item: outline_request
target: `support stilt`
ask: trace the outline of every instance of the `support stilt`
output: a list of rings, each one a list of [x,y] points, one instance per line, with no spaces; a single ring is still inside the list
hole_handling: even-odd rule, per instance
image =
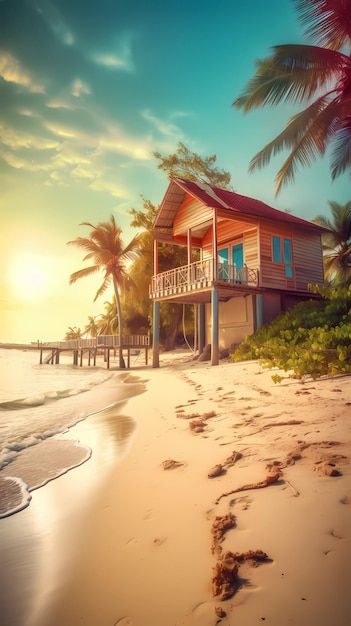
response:
[[[160,314],[160,303],[154,300],[153,305],[153,359],[152,368],[159,368],[159,336]]]
[[[205,344],[205,305],[206,304],[202,303],[198,305],[198,341],[199,353],[200,355],[203,351]]]
[[[127,369],[130,369],[130,348],[128,348],[127,353]]]
[[[218,296],[218,292],[216,289],[212,289],[211,294],[211,316],[212,320],[211,333],[211,365],[218,365],[219,361],[219,313]]]
[[[263,294],[256,294],[255,298],[256,318],[256,330],[257,330],[263,326],[264,320],[263,299]]]
[[[110,349],[108,346],[107,351],[107,367],[109,370],[110,366]]]

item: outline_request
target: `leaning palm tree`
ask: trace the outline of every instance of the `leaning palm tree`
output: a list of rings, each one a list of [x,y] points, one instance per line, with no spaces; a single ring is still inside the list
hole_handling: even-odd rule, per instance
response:
[[[332,215],[332,220],[322,216],[318,216],[314,221],[322,226],[326,227],[331,231],[322,235],[323,242],[325,274],[326,278],[336,284],[344,285],[351,283],[351,201],[342,206],[336,202],[329,202]]]
[[[276,193],[278,194],[283,186],[293,181],[298,165],[309,165],[318,155],[323,155],[328,147],[332,148],[330,169],[333,180],[351,167],[351,59],[350,55],[351,33],[351,0],[294,0],[303,23],[308,24],[306,34],[311,35],[317,45],[282,45],[274,47],[272,55],[266,59],[258,61],[256,73],[249,82],[243,94],[234,101],[233,105],[246,111],[267,105],[275,106],[282,102],[307,103],[307,107],[299,113],[291,118],[283,131],[257,154],[250,162],[249,172],[268,164],[272,156],[287,148],[291,152],[276,176]]]
[[[103,282],[96,293],[94,301],[105,292],[108,287],[112,282],[114,290],[118,321],[119,347],[119,364],[120,368],[125,367],[122,351],[122,339],[123,323],[120,296],[121,287],[125,278],[127,278],[127,266],[138,256],[139,235],[135,236],[129,244],[124,247],[122,240],[122,233],[121,229],[117,224],[113,215],[108,222],[102,222],[96,225],[84,221],[81,225],[90,227],[92,229],[88,237],[79,237],[67,243],[83,249],[88,252],[82,261],[92,261],[94,265],[91,265],[71,274],[70,279],[70,285],[74,283],[81,278],[102,271],[104,274]]]

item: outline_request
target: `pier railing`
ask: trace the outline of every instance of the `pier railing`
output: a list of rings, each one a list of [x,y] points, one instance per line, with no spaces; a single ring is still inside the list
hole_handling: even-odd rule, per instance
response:
[[[101,335],[93,338],[82,338],[78,339],[49,342],[42,342],[39,347],[46,348],[54,348],[62,350],[78,350],[87,348],[96,349],[109,347],[116,348],[120,348],[119,336],[115,335]],[[144,348],[150,346],[150,337],[147,333],[140,335],[122,335],[122,348]]]

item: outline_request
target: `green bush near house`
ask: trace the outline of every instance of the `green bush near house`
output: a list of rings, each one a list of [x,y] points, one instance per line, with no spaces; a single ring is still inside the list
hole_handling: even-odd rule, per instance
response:
[[[303,302],[276,318],[272,323],[264,326],[254,334],[246,338],[235,350],[232,354],[232,360],[236,362],[244,360],[259,359],[266,367],[277,367],[286,371],[292,370],[296,378],[301,378],[306,375],[310,375],[314,379],[326,374],[333,375],[351,372],[351,286],[335,288],[325,287],[324,288],[312,287],[313,291],[321,295],[322,299]],[[275,382],[279,382],[275,375]]]

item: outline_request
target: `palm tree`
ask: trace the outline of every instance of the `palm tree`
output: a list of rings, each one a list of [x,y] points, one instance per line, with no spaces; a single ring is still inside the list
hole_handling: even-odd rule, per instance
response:
[[[308,25],[306,34],[312,36],[318,45],[282,45],[274,47],[272,55],[268,58],[257,62],[256,74],[251,78],[243,94],[234,101],[233,105],[246,111],[266,105],[274,106],[282,102],[307,103],[307,108],[291,118],[283,131],[252,158],[248,171],[268,165],[271,157],[287,148],[291,152],[276,176],[276,195],[280,192],[282,186],[294,180],[297,165],[308,165],[319,155],[323,155],[328,147],[332,147],[331,161],[330,165],[332,180],[351,167],[351,59],[350,54],[351,32],[351,0],[295,0],[302,22]]]
[[[120,296],[121,287],[123,283],[124,279],[128,280],[127,267],[138,255],[139,235],[135,236],[129,244],[124,247],[122,240],[122,233],[121,229],[117,224],[112,214],[108,222],[101,222],[96,226],[88,222],[83,222],[81,225],[90,227],[92,229],[88,237],[79,237],[74,240],[68,242],[68,244],[73,244],[83,249],[88,252],[82,261],[92,261],[94,264],[84,268],[71,274],[69,281],[71,285],[81,278],[102,271],[104,274],[103,282],[96,293],[94,301],[105,292],[112,281],[114,291],[118,321],[119,343],[119,365],[121,369],[125,367],[122,351],[122,337],[123,323]]]
[[[350,284],[351,280],[351,201],[342,206],[336,202],[329,202],[333,220],[330,220],[323,216],[318,216],[314,221],[322,226],[326,227],[331,231],[323,235],[324,262],[326,278],[335,283],[343,285]]]
[[[99,325],[97,316],[88,316],[88,322],[85,327],[84,329],[84,333],[85,335],[89,335],[92,337],[96,337],[98,334]]]
[[[108,301],[104,302],[105,309],[104,313],[100,315],[100,319],[98,321],[98,330],[99,334],[112,335],[117,334],[118,324],[118,320],[116,310],[116,303],[114,295],[111,302]]]
[[[82,332],[80,328],[74,327],[68,327],[65,337],[66,340],[74,340],[82,338]]]

